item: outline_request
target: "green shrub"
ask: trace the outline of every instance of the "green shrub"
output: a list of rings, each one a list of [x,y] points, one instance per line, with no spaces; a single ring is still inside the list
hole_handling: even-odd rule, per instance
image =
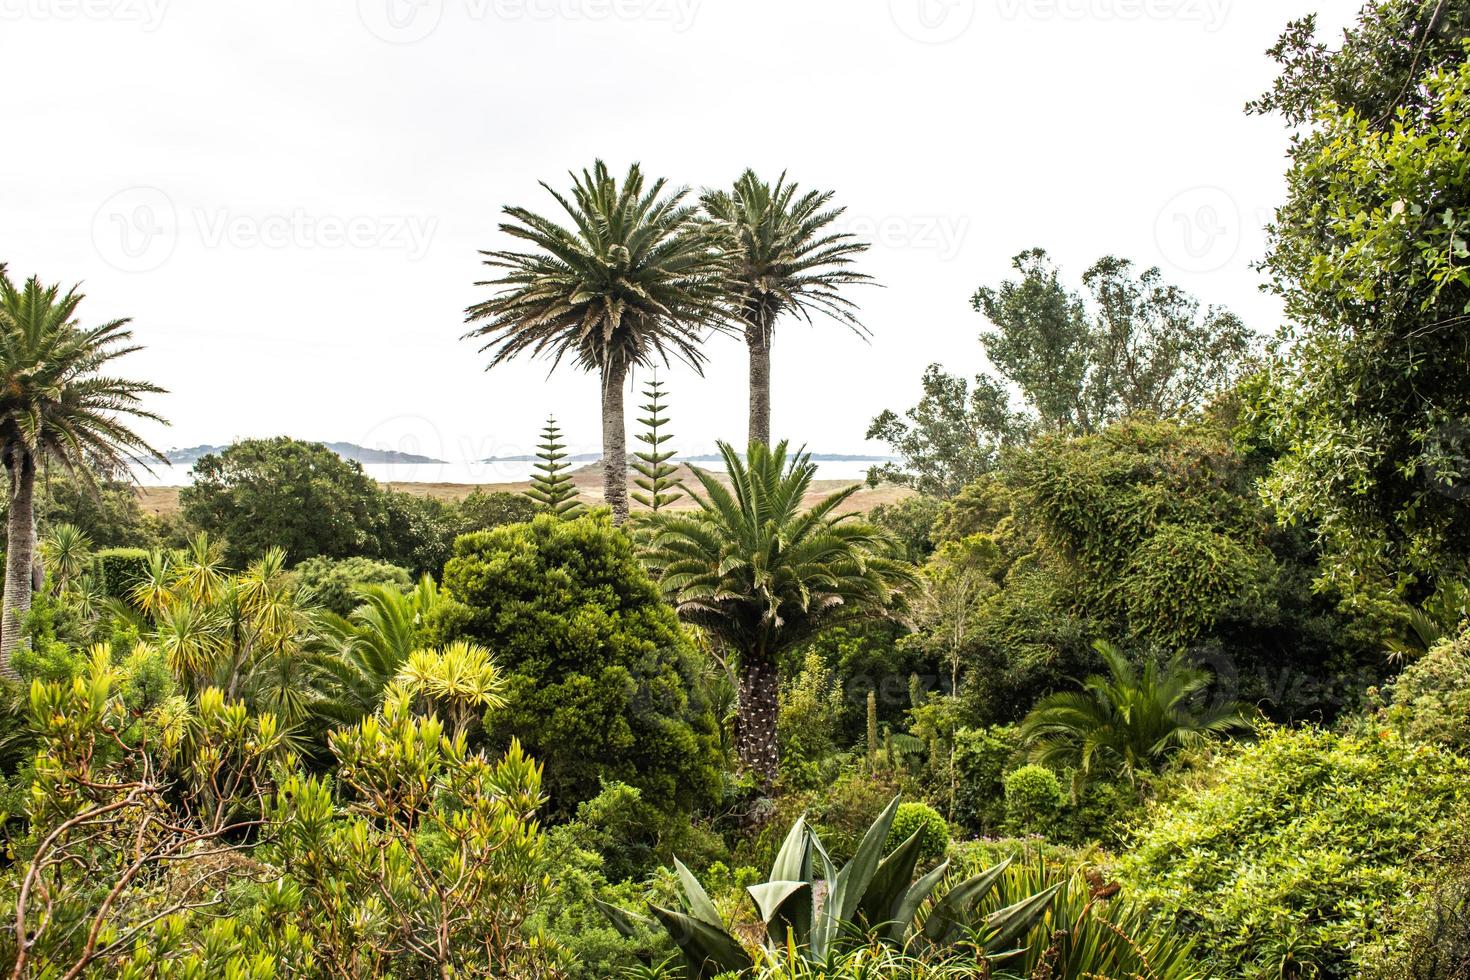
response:
[[[721,790],[717,728],[699,684],[700,665],[696,650],[634,553],[631,539],[602,514],[567,521],[545,513],[532,521],[459,537],[443,574],[442,601],[430,616],[427,632],[431,646],[465,639],[487,646],[508,676],[505,707],[490,718],[489,735],[496,744],[508,745],[513,736],[546,765],[544,780],[554,814],[570,817],[578,804],[599,794],[603,781],[619,781],[640,789],[644,801],[660,808],[690,810],[713,801]]]
[[[1413,860],[1433,867],[1450,831],[1462,830],[1470,801],[1470,763],[1436,748],[1406,741],[1387,728],[1344,735],[1308,728],[1266,730],[1256,746],[1223,751],[1192,780],[1174,785],[1174,797],[1155,804],[1140,822],[1134,849],[1121,860],[1118,872],[1137,897],[1166,904],[1199,936],[1216,975],[1247,977],[1320,975],[1340,978],[1353,973],[1356,953],[1380,938],[1391,906],[1420,884]]]
[[[148,571],[149,552],[139,548],[110,548],[97,551],[93,556],[93,573],[98,587],[105,596],[115,599],[126,600],[134,586],[142,580]]]
[[[957,780],[955,819],[968,831],[979,834],[989,834],[1001,830],[1006,820],[1004,775],[1020,757],[1019,731],[1013,726],[991,726],[979,729],[962,729],[957,733],[953,759]]]
[[[413,585],[407,569],[377,560],[361,557],[335,559],[319,556],[302,562],[294,569],[297,582],[302,586],[312,589],[321,605],[339,615],[346,616],[362,602],[358,586],[374,584],[393,586],[405,591]]]
[[[905,802],[898,806],[885,846],[885,851],[891,851],[905,841],[916,832],[920,832],[919,861],[922,866],[944,855],[950,840],[949,828],[943,817],[929,805],[919,802]]]
[[[1004,789],[1008,822],[1012,830],[1023,833],[1044,834],[1052,825],[1062,805],[1062,790],[1055,773],[1040,765],[1026,765],[1007,774],[1004,779]]]
[[[1402,671],[1391,688],[1392,706],[1389,713],[1409,740],[1435,743],[1465,757],[1470,757],[1470,632],[1452,640],[1444,640]]]

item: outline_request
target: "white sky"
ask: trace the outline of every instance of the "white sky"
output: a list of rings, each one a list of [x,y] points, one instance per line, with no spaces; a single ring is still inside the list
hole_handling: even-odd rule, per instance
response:
[[[836,191],[854,227],[876,239],[863,267],[887,287],[855,291],[875,336],[869,345],[831,324],[782,323],[775,348],[773,431],[822,452],[882,450],[862,437],[879,410],[911,406],[927,362],[971,375],[984,366],[970,294],[1008,274],[1009,256],[1034,244],[1049,248],[1072,280],[1106,252],[1154,265],[1205,301],[1229,305],[1264,333],[1277,327],[1278,307],[1258,291],[1261,226],[1282,193],[1286,136],[1279,120],[1246,117],[1241,109],[1275,74],[1264,53],[1289,19],[1317,9],[1332,37],[1353,15],[1359,0],[242,0],[0,0],[0,73],[6,146],[0,153],[0,256],[14,276],[85,284],[84,322],[131,315],[145,351],[119,363],[171,390],[152,405],[174,424],[151,434],[163,448],[275,434],[403,448],[455,461],[527,451],[546,413],[556,411],[575,450],[598,447],[596,378],[530,360],[485,373],[474,343],[461,340],[463,308],[481,297],[477,249],[504,245],[496,226],[503,203],[553,209],[537,180],[566,184],[565,172],[602,156],[618,171],[633,160],[681,185],[726,185],[746,166]],[[745,432],[745,351],[736,340],[714,340],[705,379],[681,368],[668,374],[679,450],[702,451]]]

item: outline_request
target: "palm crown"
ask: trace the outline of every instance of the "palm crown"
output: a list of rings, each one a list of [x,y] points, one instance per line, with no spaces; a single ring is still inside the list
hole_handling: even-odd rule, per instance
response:
[[[74,316],[83,296],[74,288],[63,295],[56,284],[45,288],[35,276],[18,289],[0,264],[0,451],[9,466],[16,464],[20,452],[37,462],[49,459],[92,479],[85,463],[91,461],[119,471],[132,463],[160,458],[159,453],[129,427],[124,417],[162,422],[160,416],[141,407],[142,396],[164,391],[154,384],[109,376],[101,372],[114,360],[137,350],[126,318],[88,328],[78,327]]]
[[[599,160],[593,169],[574,176],[570,199],[542,182],[570,220],[570,228],[520,207],[506,207],[501,231],[530,244],[531,251],[483,251],[485,265],[505,271],[501,277],[476,284],[498,288],[496,296],[469,308],[469,321],[485,321],[468,335],[487,339],[482,350],[493,351],[492,367],[523,353],[551,357],[556,364],[569,355],[585,371],[647,364],[676,357],[697,367],[703,362],[701,329],[720,322],[719,256],[697,224],[695,209],[682,203],[686,190],[667,191],[662,178],[647,186],[641,168],[635,162],[620,183]]]
[[[735,300],[735,313],[745,325],[768,335],[777,317],[792,312],[811,321],[813,314],[830,316],[865,336],[868,332],[857,317],[857,306],[839,291],[842,286],[872,282],[872,277],[851,268],[853,260],[869,246],[851,234],[833,230],[844,209],[830,206],[833,193],[812,190],[804,192],[783,173],[773,186],[761,180],[749,169],[742,174],[731,191],[706,191],[702,197],[703,208],[723,234],[729,258],[727,287]]]
[[[1149,770],[1175,750],[1202,743],[1210,737],[1251,727],[1242,707],[1234,702],[1198,705],[1213,676],[1208,671],[1190,666],[1180,655],[1162,668],[1150,660],[1139,673],[1116,647],[1099,640],[1094,645],[1107,666],[1108,674],[1088,676],[1081,692],[1059,692],[1041,700],[1022,723],[1022,739],[1031,746],[1033,760],[1041,764],[1074,766],[1079,786],[1100,762],[1116,765],[1130,781]]]

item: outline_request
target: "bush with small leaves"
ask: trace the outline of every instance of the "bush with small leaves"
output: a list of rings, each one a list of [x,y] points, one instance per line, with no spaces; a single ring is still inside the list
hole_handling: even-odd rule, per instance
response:
[[[885,847],[886,852],[896,848],[915,834],[919,834],[918,854],[920,864],[925,865],[944,855],[950,841],[950,834],[948,825],[942,816],[929,805],[919,802],[905,802],[900,804],[895,814]]]
[[[1016,832],[1044,834],[1051,826],[1061,807],[1063,799],[1060,783],[1055,773],[1045,767],[1033,764],[1024,766],[1007,774],[1004,780],[1004,787],[1008,820],[1011,829]]]

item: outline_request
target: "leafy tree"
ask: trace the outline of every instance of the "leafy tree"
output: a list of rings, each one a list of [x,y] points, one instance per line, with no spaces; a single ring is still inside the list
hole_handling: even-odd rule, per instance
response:
[[[339,559],[316,557],[299,563],[293,571],[298,584],[311,592],[322,607],[341,616],[346,616],[363,603],[363,587],[370,585],[385,585],[406,593],[414,583],[406,569],[373,559],[358,557]]]
[[[826,627],[851,619],[894,616],[904,609],[904,591],[916,583],[909,565],[886,556],[890,543],[875,527],[837,509],[858,489],[854,486],[825,497],[808,510],[801,507],[816,470],[807,453],[789,457],[784,441],[772,449],[754,443],[745,462],[725,442],[719,445],[731,486],[704,470],[693,469],[705,493],[691,491],[698,508],[694,513],[661,515],[650,561],[660,570],[661,584],[683,619],[710,633],[733,661],[740,678],[740,712],[737,750],[742,763],[769,788],[779,768],[777,734],[779,673],[782,656]]]
[[[886,441],[901,456],[901,463],[874,467],[869,480],[888,479],[915,487],[920,493],[942,498],[952,497],[995,467],[1001,447],[1023,432],[1023,420],[1009,409],[1009,394],[999,382],[982,375],[975,378],[973,390],[963,378],[945,373],[939,364],[930,364],[923,377],[923,398],[901,418],[891,411],[885,411],[872,421],[865,438]]]
[[[770,445],[770,353],[776,323],[782,316],[796,314],[811,322],[814,314],[829,317],[864,336],[867,332],[856,317],[856,305],[842,293],[843,287],[870,282],[872,278],[851,268],[854,260],[869,247],[852,235],[833,229],[845,210],[831,206],[832,192],[810,191],[802,193],[795,182],[788,182],[784,172],[773,185],[746,169],[729,192],[708,190],[701,197],[703,208],[718,230],[725,260],[725,287],[734,317],[742,329],[749,352],[750,376],[749,444]]]
[[[1161,667],[1150,660],[1139,673],[1113,645],[1100,641],[1094,644],[1109,673],[1087,677],[1081,692],[1059,692],[1039,701],[1021,725],[1021,737],[1036,763],[1074,768],[1078,788],[1098,770],[1121,773],[1131,782],[1158,768],[1167,757],[1178,750],[1201,744],[1210,738],[1251,728],[1243,707],[1234,702],[1202,703],[1213,678],[1209,671],[1193,667],[1180,655]]]
[[[542,508],[523,494],[500,491],[487,492],[477,488],[458,504],[458,523],[461,533],[492,529],[506,524],[522,523],[531,520]]]
[[[629,369],[679,357],[698,371],[703,363],[701,328],[720,323],[720,258],[697,220],[696,209],[683,204],[684,190],[667,191],[662,178],[646,186],[642,169],[634,163],[620,183],[599,159],[591,170],[574,176],[570,200],[543,183],[572,222],[571,229],[518,206],[503,209],[510,220],[499,226],[502,232],[529,244],[530,251],[484,251],[485,264],[505,274],[477,285],[495,287],[496,296],[468,308],[468,321],[480,324],[467,335],[486,339],[483,351],[493,351],[491,368],[522,353],[548,356],[556,363],[569,356],[581,370],[597,371],[601,379],[604,493],[618,524],[628,515],[624,389]]]
[[[640,408],[648,414],[638,420],[647,429],[637,437],[648,448],[634,453],[633,469],[638,475],[634,482],[644,493],[633,492],[633,499],[655,513],[669,506],[683,496],[681,482],[675,478],[679,466],[671,461],[675,454],[674,450],[665,448],[664,444],[673,437],[662,431],[669,419],[663,414],[666,407],[662,401],[662,383],[654,379],[645,388],[645,396],[649,401]]]
[[[920,563],[932,553],[935,547],[934,527],[943,508],[943,502],[937,498],[922,494],[913,494],[891,504],[878,504],[869,513],[869,520],[892,536],[899,546],[904,558],[913,563]]]
[[[1198,301],[1177,287],[1165,284],[1157,267],[1135,274],[1130,261],[1109,256],[1098,261],[1082,276],[1087,299],[1066,287],[1044,249],[1031,249],[1013,258],[1020,278],[978,290],[971,303],[994,327],[981,333],[981,343],[998,376],[978,376],[972,392],[964,381],[931,364],[924,375],[924,398],[901,419],[890,410],[875,418],[866,435],[889,442],[902,458],[902,465],[879,468],[872,476],[901,480],[935,496],[951,497],[996,467],[1001,450],[1041,434],[1089,434],[1129,415],[1142,413],[1177,419],[1200,411],[1211,396],[1231,385],[1254,348],[1251,334],[1234,314],[1214,306],[1201,311]],[[1015,413],[1010,406],[1010,389],[1021,392],[1026,410]]]
[[[537,460],[531,478],[531,485],[525,492],[526,498],[537,506],[546,508],[561,516],[577,517],[586,509],[577,499],[578,492],[567,472],[572,466],[564,462],[566,455],[560,432],[553,415],[548,420],[541,437],[542,441],[538,446]]]
[[[0,678],[16,676],[9,659],[21,640],[21,624],[30,605],[36,556],[35,483],[38,469],[50,460],[90,481],[93,463],[112,471],[125,471],[138,453],[158,459],[158,453],[128,426],[133,419],[163,422],[158,415],[142,407],[142,396],[163,392],[153,384],[113,377],[103,373],[118,358],[137,350],[126,318],[87,328],[79,326],[76,317],[83,295],[75,287],[62,295],[58,285],[43,286],[36,276],[17,288],[0,264],[0,453],[9,481],[5,585],[0,620]]]
[[[1217,306],[1201,311],[1197,300],[1165,282],[1156,267],[1135,275],[1130,261],[1109,256],[1101,259],[1082,275],[1091,303],[1066,288],[1044,250],[1034,249],[1017,255],[1012,262],[1021,279],[979,289],[971,302],[995,327],[980,336],[986,353],[1003,379],[1021,389],[1041,431],[1090,433],[1111,421],[1139,412],[1173,418],[1202,407],[1208,396],[1230,384],[1251,349],[1250,334],[1238,318]]]
[[[631,540],[603,517],[591,516],[569,521],[543,514],[528,523],[460,537],[444,572],[444,601],[430,617],[429,638],[436,646],[467,639],[493,650],[508,679],[505,708],[491,718],[490,737],[503,744],[514,734],[546,760],[545,782],[554,812],[567,814],[598,793],[601,780],[618,780],[642,790],[644,799],[660,807],[690,810],[711,800],[717,789],[717,733],[708,708],[701,700],[695,651],[634,554]]]
[[[1396,110],[1403,108],[1411,116],[1421,115],[1435,98],[1423,83],[1425,76],[1459,65],[1465,58],[1464,42],[1470,38],[1470,11],[1458,4],[1439,0],[1371,0],[1360,9],[1358,22],[1345,29],[1341,45],[1333,50],[1317,38],[1317,18],[1314,13],[1292,22],[1269,53],[1282,67],[1269,92],[1247,106],[1255,114],[1280,113],[1294,129],[1348,110],[1378,130],[1391,130]]]
[[[281,548],[292,563],[316,556],[335,558],[378,554],[384,518],[382,492],[357,462],[344,460],[322,444],[280,438],[241,440],[217,454],[204,455],[193,467],[194,482],[179,493],[186,520],[224,542],[224,559],[239,568],[271,548]]]
[[[1465,246],[1470,189],[1464,177],[1470,156],[1463,134],[1470,123],[1470,71],[1462,45],[1470,16],[1457,5],[1439,4],[1427,35],[1428,4],[1371,3],[1339,53],[1316,50],[1302,36],[1310,25],[1294,25],[1283,43],[1287,72],[1262,108],[1279,109],[1300,126],[1293,144],[1287,201],[1277,212],[1264,265],[1293,325],[1281,335],[1269,396],[1257,408],[1261,425],[1280,454],[1267,488],[1283,515],[1317,529],[1331,554],[1322,581],[1361,603],[1399,592],[1419,599],[1433,592],[1439,579],[1465,578],[1470,549],[1466,483],[1470,420],[1470,348],[1466,347],[1465,312],[1470,306],[1470,274]],[[1344,94],[1356,108],[1305,102],[1320,87],[1322,94]]]

